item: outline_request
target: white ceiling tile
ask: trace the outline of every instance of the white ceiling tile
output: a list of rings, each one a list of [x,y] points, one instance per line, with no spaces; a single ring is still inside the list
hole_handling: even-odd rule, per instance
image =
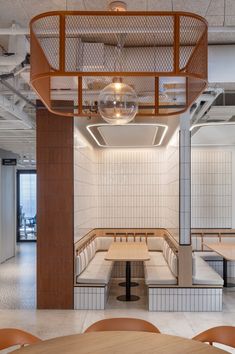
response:
[[[84,11],[85,9],[84,5],[84,1],[82,0],[67,0],[66,9],[70,11]]]
[[[226,16],[225,19],[225,26],[235,26],[235,16]]]
[[[147,9],[150,11],[171,11],[172,9],[172,1],[170,0],[148,0],[147,3]]]
[[[174,11],[184,11],[198,14],[202,16],[204,16],[205,15],[210,2],[210,0],[173,0],[173,7]]]
[[[206,15],[209,16],[214,15],[218,16],[220,15],[224,15],[224,8],[225,0],[212,0],[209,5],[208,10],[207,8]]]
[[[30,19],[35,16],[42,13],[50,11],[60,11],[60,10],[64,11],[66,8],[66,0],[53,0],[47,1],[49,0],[20,0],[20,1],[25,12],[26,12]]]
[[[107,0],[83,0],[85,8],[85,10],[90,11],[106,11],[108,7],[109,1]]]
[[[27,25],[29,20],[27,14],[22,7],[22,5],[20,1],[11,0],[5,1],[7,0],[0,0],[0,21],[1,27],[9,27],[14,22],[19,24],[23,26]]]
[[[226,0],[225,5],[225,15],[226,15],[230,16],[235,15],[235,1],[233,0]]]
[[[130,0],[126,0],[127,8],[128,11],[146,11],[147,7],[147,1],[145,0],[134,0],[136,1]]]
[[[208,21],[208,25],[212,27],[215,26],[223,26],[224,22],[224,16],[220,16],[222,15],[218,16],[206,16],[206,20]]]

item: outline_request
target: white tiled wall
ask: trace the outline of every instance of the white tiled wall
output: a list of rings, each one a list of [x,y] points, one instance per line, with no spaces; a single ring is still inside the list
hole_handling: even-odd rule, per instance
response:
[[[136,228],[140,227],[144,228],[163,227],[162,211],[164,192],[162,187],[164,172],[165,150],[161,149],[123,150],[110,150],[100,150],[98,156],[98,219],[99,227],[105,227]]]
[[[74,150],[74,234],[75,242],[84,235],[92,229],[97,227],[97,195],[98,191],[97,186],[97,170],[96,155],[95,151],[91,147],[82,145],[80,138],[79,139],[80,134],[75,124],[74,131],[75,129]]]
[[[228,228],[232,227],[232,151],[205,150],[195,149],[192,150],[192,187],[191,191],[192,223],[192,228]]]
[[[163,222],[164,227],[168,229],[177,240],[179,237],[179,136],[177,132],[173,139],[172,144],[170,143],[166,150],[165,159],[165,165],[164,172],[165,170],[165,175],[163,179],[164,189],[164,207],[162,208]]]
[[[86,286],[82,287],[74,287],[74,309],[83,310],[98,310],[105,309],[105,307],[107,300],[108,296],[108,292],[109,290],[107,286],[103,287],[91,287]]]
[[[172,229],[178,238],[178,197],[179,189],[178,185],[179,181],[178,170],[178,147],[172,147],[168,149],[135,149],[129,150],[127,149],[99,150],[81,146],[79,139],[77,144],[75,138],[74,157],[74,204],[75,212],[74,216],[75,240],[77,240],[93,228],[97,227],[102,228],[143,228],[166,227]],[[79,135],[75,125],[75,135]]]
[[[154,311],[191,312],[206,311],[204,312],[217,311],[222,311],[222,288],[218,289],[214,288],[149,288],[149,311]]]

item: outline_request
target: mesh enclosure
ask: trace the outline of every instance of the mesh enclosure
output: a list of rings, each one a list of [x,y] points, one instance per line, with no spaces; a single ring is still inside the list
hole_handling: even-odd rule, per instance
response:
[[[185,111],[206,86],[207,78],[207,25],[204,19],[194,14],[164,12],[166,13],[150,12],[145,13],[135,12],[118,13],[114,12],[56,12],[39,15],[31,21],[31,84],[48,108],[55,113],[61,114],[61,109],[57,111],[55,101],[60,97],[68,99],[72,105],[69,111],[62,114],[83,116],[98,115],[97,102],[100,91],[116,77],[121,78],[123,82],[134,88],[138,97],[138,115],[169,115],[178,114]]]

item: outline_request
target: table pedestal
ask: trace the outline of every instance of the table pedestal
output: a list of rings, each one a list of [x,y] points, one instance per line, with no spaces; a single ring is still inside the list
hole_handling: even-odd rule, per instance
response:
[[[135,295],[131,295],[131,263],[132,262],[128,261],[126,263],[126,294],[124,295],[119,296],[116,298],[120,301],[135,301],[139,300],[139,297]]]
[[[223,273],[224,287],[235,287],[235,284],[231,283],[228,283],[227,278],[227,259],[223,258]]]

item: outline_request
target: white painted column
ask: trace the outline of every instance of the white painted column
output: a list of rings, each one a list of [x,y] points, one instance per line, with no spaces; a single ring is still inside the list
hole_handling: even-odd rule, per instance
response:
[[[179,169],[180,181],[180,236],[179,241],[180,245],[190,245],[191,243],[191,188],[191,144],[190,121],[190,116],[189,112],[183,113],[180,118],[180,141],[179,145],[180,161]]]
[[[178,258],[179,270],[178,281],[178,285],[184,287],[188,287],[192,286],[192,257],[191,234],[191,144],[190,121],[190,116],[189,111],[180,116],[180,130],[179,153],[180,156],[179,161],[179,176],[180,182],[179,195],[180,207],[179,205],[180,222],[179,229],[180,227]]]

